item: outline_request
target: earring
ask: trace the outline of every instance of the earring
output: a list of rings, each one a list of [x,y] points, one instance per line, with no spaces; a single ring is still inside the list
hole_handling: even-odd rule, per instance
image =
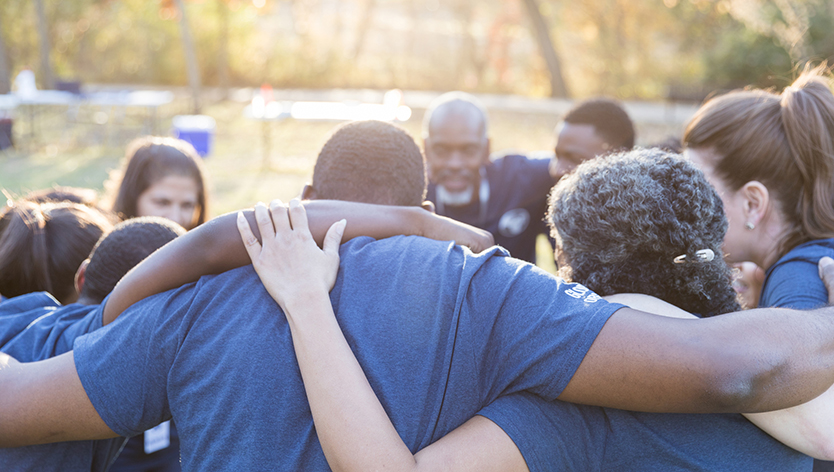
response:
[[[749,230],[751,230],[755,229],[755,225],[754,224],[750,222],[746,222],[745,224],[745,228]]]

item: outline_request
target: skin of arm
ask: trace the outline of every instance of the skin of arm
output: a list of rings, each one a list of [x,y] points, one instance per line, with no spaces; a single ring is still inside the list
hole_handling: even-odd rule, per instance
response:
[[[323,251],[318,249],[307,230],[304,208],[294,201],[289,209],[272,205],[270,216],[262,206],[254,210],[261,235],[265,235],[262,248],[241,214],[238,220],[239,230],[255,269],[267,289],[286,314],[291,331],[296,354],[319,439],[330,467],[335,471],[395,470],[400,471],[438,470],[473,471],[527,471],[524,459],[511,439],[496,425],[486,418],[476,417],[415,455],[406,447],[377,398],[346,340],[335,318],[328,295],[338,272],[338,247],[341,236],[336,223],[325,238]]]
[[[236,228],[236,215],[231,213],[213,219],[164,246],[125,275],[108,298],[103,315],[103,325],[108,324],[132,304],[146,297],[196,281],[202,276],[227,271],[250,263]],[[310,230],[317,242],[321,243],[328,228],[335,222],[343,218],[351,221],[350,228],[345,235],[348,239],[359,236],[369,236],[379,239],[402,234],[423,236],[440,240],[453,240],[478,252],[493,245],[493,238],[489,232],[437,215],[418,207],[399,207],[337,201],[319,200],[306,202],[309,212]],[[254,214],[251,210],[243,213],[254,227]]]
[[[19,363],[4,353],[0,353],[0,447],[13,447],[80,439],[104,439],[118,436],[102,420],[87,397],[76,371],[72,351],[62,355],[39,362],[29,363]]]
[[[763,413],[745,414],[746,418],[777,440],[790,447],[817,459],[830,460],[834,459],[834,387],[830,387],[826,392],[811,401],[791,408]],[[693,319],[697,317],[661,300],[644,294],[618,294],[604,297],[609,301],[625,304],[633,308],[659,315]]]

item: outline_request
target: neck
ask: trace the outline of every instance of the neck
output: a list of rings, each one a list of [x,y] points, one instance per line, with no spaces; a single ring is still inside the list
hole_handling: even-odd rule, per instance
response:
[[[100,304],[103,301],[97,300],[96,300],[86,295],[83,294],[79,296],[79,298],[73,303],[75,303],[87,306]]]
[[[790,228],[789,226],[778,212],[773,212],[763,226],[762,231],[755,239],[754,243],[758,248],[754,254],[754,262],[761,267],[765,271],[778,261],[781,256],[782,243],[785,241]]]

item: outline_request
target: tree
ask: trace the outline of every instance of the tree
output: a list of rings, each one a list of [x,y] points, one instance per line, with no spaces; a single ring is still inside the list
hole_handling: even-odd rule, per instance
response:
[[[530,19],[533,24],[538,45],[547,65],[550,76],[551,92],[551,97],[568,98],[570,95],[562,74],[561,62],[557,54],[550,36],[548,25],[542,15],[536,0],[524,0]]]
[[[187,72],[192,95],[193,113],[199,114],[201,109],[200,98],[201,81],[199,68],[197,60],[196,51],[187,20],[186,13],[183,0],[176,0],[176,4],[180,14],[180,28],[186,62]]]
[[[0,94],[5,94],[9,93],[11,89],[10,78],[10,72],[7,60],[5,43],[3,37],[3,33],[2,22],[0,22]]]
[[[43,86],[48,89],[54,88],[55,83],[50,60],[50,44],[48,32],[48,24],[43,4],[43,0],[36,0],[34,1],[37,18],[37,26],[39,38],[40,50],[40,61],[41,63],[40,70]]]

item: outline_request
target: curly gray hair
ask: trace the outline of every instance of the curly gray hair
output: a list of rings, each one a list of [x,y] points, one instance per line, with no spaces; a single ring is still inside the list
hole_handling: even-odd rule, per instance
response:
[[[561,265],[560,274],[568,280],[581,283],[601,295],[630,292],[652,295],[701,316],[709,316],[739,310],[739,303],[731,286],[732,272],[722,257],[722,244],[728,226],[721,200],[702,173],[679,155],[656,149],[639,149],[602,157],[584,163],[555,186],[550,196],[548,217]],[[696,251],[709,248],[716,256],[711,262],[698,262]],[[687,263],[674,263],[675,257],[685,254]]]

